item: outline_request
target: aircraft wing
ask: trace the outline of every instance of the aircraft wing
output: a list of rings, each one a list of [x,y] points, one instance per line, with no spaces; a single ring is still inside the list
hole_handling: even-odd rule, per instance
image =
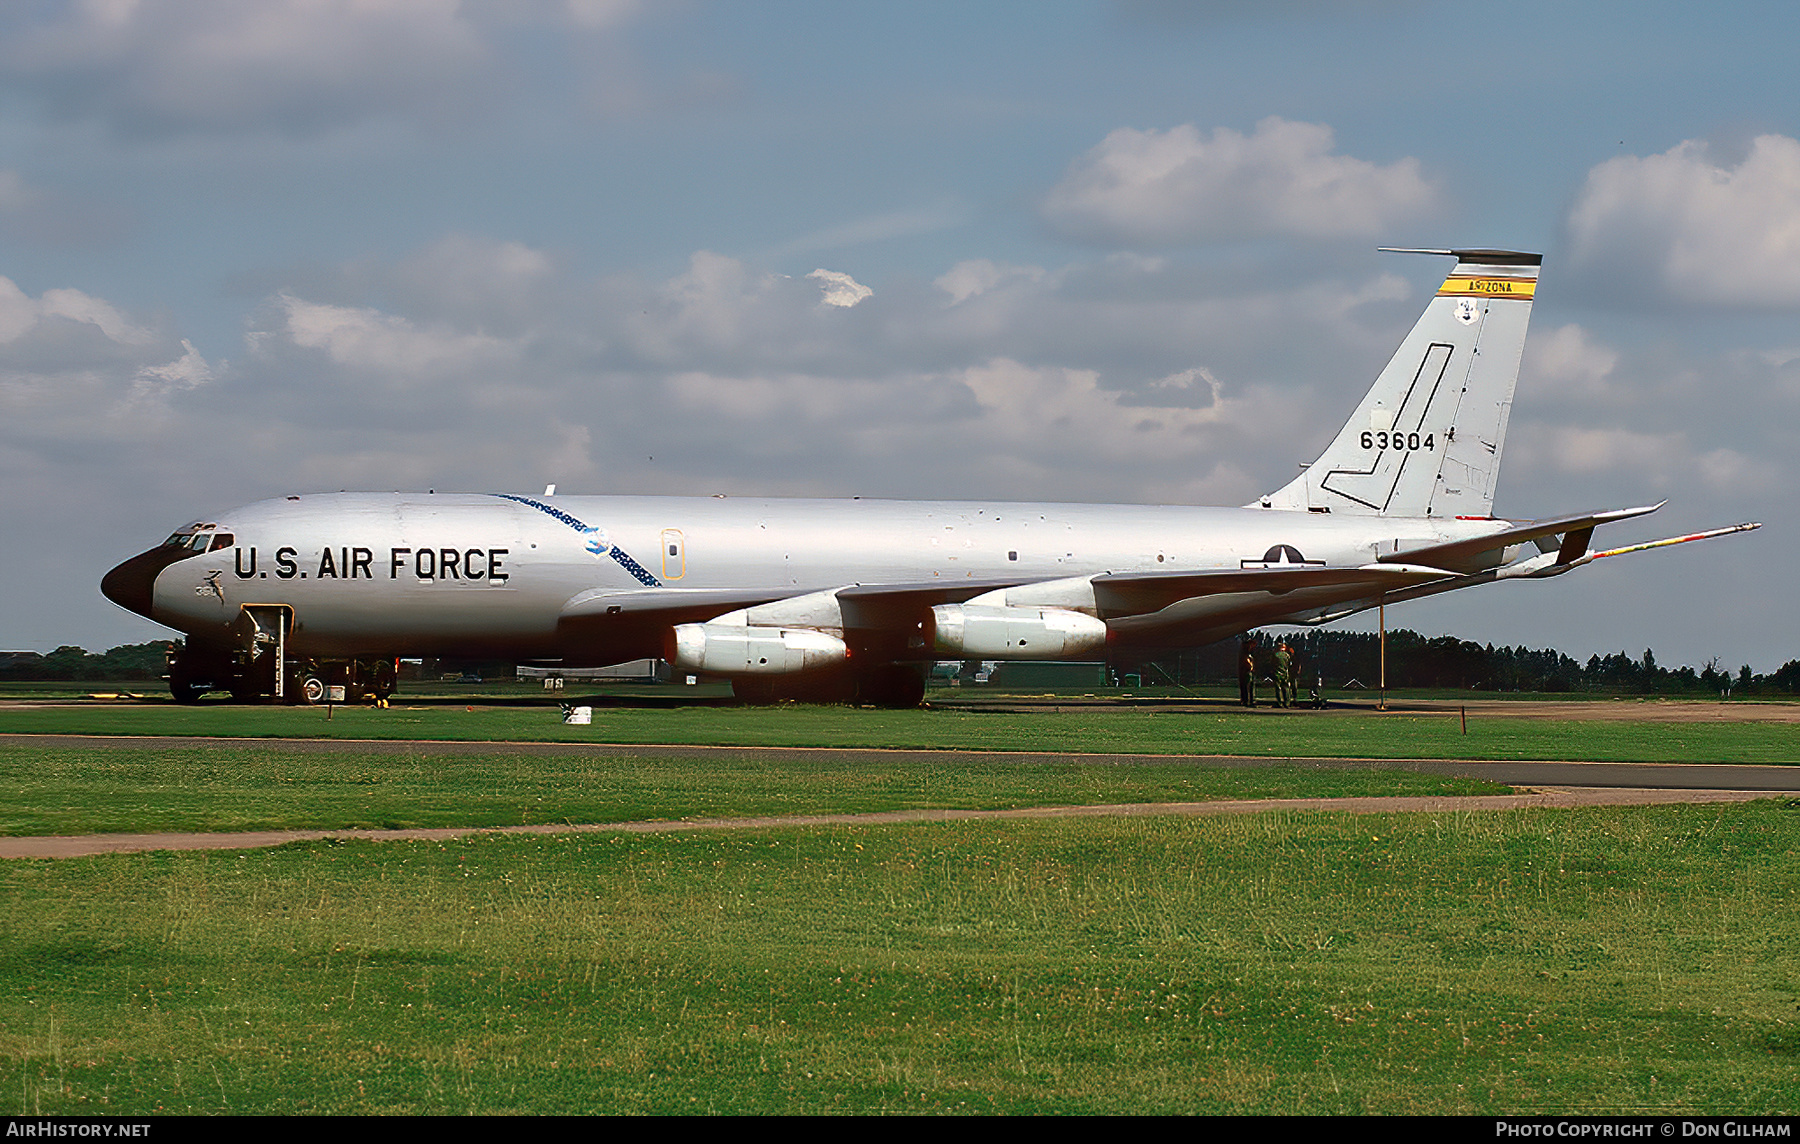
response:
[[[650,588],[642,589],[597,589],[580,593],[562,605],[561,618],[564,622],[577,622],[598,617],[618,617],[672,624],[708,621],[726,612],[780,602],[801,595],[790,589],[712,589]],[[835,595],[844,608],[847,627],[881,627],[941,603],[960,602],[994,589],[1018,586],[1028,580],[1016,578],[975,580],[971,579],[888,584],[853,584],[836,590]]]
[[[566,624],[606,617],[630,619],[652,619],[664,623],[702,622],[727,611],[771,602],[785,598],[793,593],[779,589],[709,589],[648,588],[626,590],[596,589],[583,592],[566,601],[560,612],[560,620]]]
[[[1548,518],[1517,525],[1502,531],[1475,538],[1407,550],[1378,558],[1381,563],[1424,564],[1466,574],[1497,567],[1502,563],[1499,554],[1504,548],[1555,535],[1563,536],[1556,563],[1567,564],[1586,554],[1588,543],[1596,526],[1656,512],[1665,502],[1652,505]]]
[[[571,597],[560,612],[564,631],[605,630],[615,637],[629,629],[661,630],[676,624],[709,622],[727,613],[749,608],[751,622],[831,628],[899,636],[917,631],[935,605],[966,602],[996,590],[1028,588],[1036,581],[1024,577],[849,585],[812,594],[780,589],[596,589]],[[1455,578],[1457,574],[1441,568],[1387,562],[1353,567],[1294,567],[1099,574],[1090,578],[1094,612],[1107,621],[1149,616],[1182,603],[1203,604],[1212,615],[1259,614],[1305,600],[1345,600]],[[793,605],[817,601],[797,611]]]
[[[855,584],[817,591],[796,591],[792,586],[760,589],[696,588],[594,589],[577,594],[563,605],[558,620],[559,642],[566,648],[565,663],[585,663],[591,656],[613,660],[670,655],[666,638],[677,626],[717,622],[732,613],[743,613],[736,622],[775,628],[809,628],[840,633],[858,649],[906,658],[919,648],[933,605],[964,602],[981,594],[1030,582],[1029,577],[998,579],[935,579],[930,581],[883,584]]]
[[[1353,567],[1294,567],[1102,574],[1093,578],[1096,601],[1102,619],[1138,616],[1161,611],[1180,602],[1224,595],[1283,596],[1302,590],[1327,590],[1332,597],[1349,598],[1395,590],[1455,576],[1453,571],[1414,564],[1379,563]]]
[[[1029,578],[975,579],[886,584],[857,584],[838,590],[836,596],[842,607],[846,627],[861,629],[909,628],[921,621],[933,605],[964,602],[993,590],[1016,587],[1032,582]]]

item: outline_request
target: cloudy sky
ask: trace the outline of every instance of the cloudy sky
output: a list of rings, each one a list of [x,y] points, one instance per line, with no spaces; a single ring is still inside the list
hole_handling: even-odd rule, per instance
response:
[[[97,595],[102,572],[187,521],[270,495],[345,488],[838,495],[1240,504],[1282,484],[1332,436],[1448,269],[1443,259],[1377,253],[1376,246],[1502,246],[1546,254],[1495,511],[1520,518],[1670,500],[1663,512],[1600,537],[1618,544],[1755,519],[1760,533],[1611,561],[1557,581],[1496,587],[1397,609],[1394,624],[1506,643],[1771,669],[1800,653],[1791,589],[1800,533],[1791,500],[1800,430],[1800,7],[1791,4],[1286,2],[760,3],[599,0],[43,0],[0,7],[0,647],[108,646],[163,634]]]

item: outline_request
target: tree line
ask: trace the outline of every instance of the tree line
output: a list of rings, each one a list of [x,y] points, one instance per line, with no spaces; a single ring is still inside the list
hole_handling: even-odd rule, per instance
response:
[[[29,651],[0,653],[0,680],[23,681],[129,681],[161,679],[166,671],[166,657],[170,641],[153,641],[147,643],[114,647],[102,654],[91,653],[78,646],[66,645],[44,654]]]
[[[1800,660],[1790,660],[1770,674],[1757,674],[1746,664],[1731,672],[1715,657],[1698,668],[1686,665],[1671,669],[1658,663],[1651,648],[1636,657],[1627,652],[1592,656],[1584,663],[1556,650],[1484,645],[1450,636],[1426,637],[1404,628],[1387,632],[1387,687],[1516,692],[1700,695],[1800,695]],[[1280,636],[1259,632],[1251,635],[1260,676],[1272,671],[1275,644],[1285,640],[1297,653],[1300,686],[1311,689],[1322,678],[1325,689],[1376,688],[1380,682],[1380,638],[1377,634],[1320,629]],[[1210,684],[1236,681],[1240,643],[1234,640],[1199,649],[1149,649],[1130,664],[1115,664],[1115,670],[1138,672],[1145,683]]]
[[[1758,675],[1746,664],[1731,672],[1716,657],[1701,666],[1663,667],[1650,649],[1635,657],[1626,652],[1591,656],[1584,664],[1557,650],[1484,645],[1450,636],[1427,638],[1404,628],[1388,632],[1387,683],[1388,688],[1579,693],[1698,695],[1800,695],[1800,660],[1789,660],[1774,672]],[[1302,689],[1322,684],[1327,691],[1380,685],[1380,648],[1377,634],[1313,629],[1281,637],[1259,632],[1251,635],[1260,674],[1272,671],[1275,644],[1284,639],[1297,653]],[[168,640],[115,647],[99,655],[68,645],[45,654],[29,652],[0,653],[0,681],[156,681],[165,674]],[[1230,683],[1236,680],[1240,642],[1232,639],[1203,648],[1144,649],[1108,664],[1118,678],[1137,673],[1145,685]],[[490,665],[489,678],[511,676],[511,665]]]

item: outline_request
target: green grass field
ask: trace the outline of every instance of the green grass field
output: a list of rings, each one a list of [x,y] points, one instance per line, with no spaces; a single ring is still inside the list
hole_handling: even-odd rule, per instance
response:
[[[98,749],[0,745],[0,835],[368,827],[377,828],[584,823],[934,808],[977,808],[1283,797],[1496,793],[1510,789],[1477,780],[1386,770],[1331,770],[1288,766],[1233,770],[1167,765],[1030,764],[978,758],[954,765],[900,759],[873,765],[783,755],[765,759],[621,757],[588,754],[305,752],[234,743],[219,747],[164,749],[113,747]]]
[[[1220,819],[1114,818],[804,827],[666,835],[477,836],[444,843],[298,843],[272,850],[0,862],[0,1108],[13,1113],[926,1112],[1260,1113],[1795,1112],[1800,1093],[1800,808],[1771,802],[1713,806],[1357,816],[1296,810]],[[200,747],[0,745],[0,830],[8,834],[323,826],[474,825],[866,810],[1491,790],[1485,784],[1398,771],[1031,763],[990,756],[952,767],[913,761],[823,762],[791,754],[746,760],[491,751],[302,751],[252,740]],[[1394,715],[886,712],[825,708],[601,709],[594,728],[564,728],[551,709],[436,707],[389,711],[157,706],[0,710],[0,730],[545,738],[1257,754],[1457,757],[1455,720]],[[1465,756],[1793,761],[1794,733],[1782,724],[1620,724],[1498,720],[1472,722]]]
[[[999,822],[792,829],[677,836],[477,837],[449,843],[318,843],[236,854],[136,855],[0,866],[0,1088],[12,1113],[975,1112],[1238,1113],[1793,1112],[1800,1103],[1799,810],[1770,802],[1732,806],[1362,816],[1283,812],[1238,819]]]
[[[799,705],[772,707],[598,707],[591,726],[564,726],[557,707],[446,704],[366,708],[249,707],[150,703],[0,708],[0,732],[63,734],[276,736],[280,737],[699,744],[1243,755],[1273,757],[1463,758],[1624,761],[1788,763],[1800,762],[1800,723],[1650,723],[1471,717],[1466,735],[1456,715],[1220,711],[1201,714],[1101,707],[1061,713],[986,712],[955,709],[898,711]]]

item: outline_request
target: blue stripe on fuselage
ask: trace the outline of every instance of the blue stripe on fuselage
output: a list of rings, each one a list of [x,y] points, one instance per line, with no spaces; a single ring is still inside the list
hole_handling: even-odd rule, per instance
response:
[[[616,545],[610,544],[601,545],[596,539],[590,539],[587,546],[589,551],[597,555],[607,554],[638,582],[647,587],[662,587],[661,582],[633,558]],[[532,507],[567,525],[586,537],[595,538],[600,529],[586,525],[569,513],[528,497],[515,494],[488,494]]]

